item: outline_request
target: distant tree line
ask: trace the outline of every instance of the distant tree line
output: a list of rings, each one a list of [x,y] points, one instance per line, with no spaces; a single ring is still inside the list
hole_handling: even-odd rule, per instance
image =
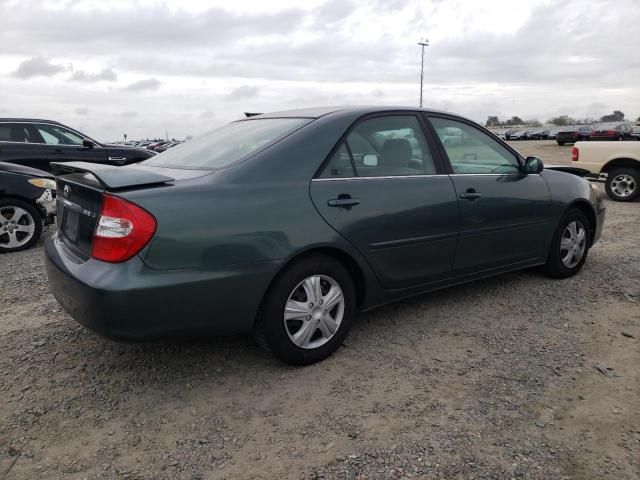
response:
[[[513,116],[509,119],[505,121],[501,121],[498,116],[490,115],[487,119],[485,126],[490,127],[498,127],[522,125],[529,125],[538,126],[542,125],[538,119],[524,120],[518,116]],[[581,119],[575,119],[567,115],[562,115],[551,118],[546,122],[558,126],[563,126],[581,124],[588,124],[596,122],[597,120],[589,118]],[[624,112],[616,110],[611,114],[605,115],[600,118],[598,122],[613,122],[624,121],[625,117]],[[640,117],[638,117],[636,122],[640,123]]]

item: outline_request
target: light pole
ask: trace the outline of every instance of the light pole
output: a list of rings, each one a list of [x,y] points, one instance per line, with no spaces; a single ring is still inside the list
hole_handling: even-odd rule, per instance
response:
[[[424,39],[417,43],[421,46],[421,64],[420,87],[420,101],[419,105],[421,109],[423,105],[423,87],[424,65],[424,51],[426,46],[429,46],[428,39]]]

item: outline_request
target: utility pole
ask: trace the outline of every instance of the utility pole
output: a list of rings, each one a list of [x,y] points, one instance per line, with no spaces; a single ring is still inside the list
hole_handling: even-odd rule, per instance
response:
[[[428,39],[423,39],[417,44],[421,46],[421,64],[420,87],[420,101],[419,105],[421,109],[423,105],[423,88],[424,66],[424,51],[426,46],[429,46]]]

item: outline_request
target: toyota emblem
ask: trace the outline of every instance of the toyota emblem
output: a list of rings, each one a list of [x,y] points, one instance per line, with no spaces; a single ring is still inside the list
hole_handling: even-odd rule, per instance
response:
[[[71,190],[71,188],[67,185],[65,185],[63,191],[63,195],[64,193],[65,198],[68,198],[70,194]]]

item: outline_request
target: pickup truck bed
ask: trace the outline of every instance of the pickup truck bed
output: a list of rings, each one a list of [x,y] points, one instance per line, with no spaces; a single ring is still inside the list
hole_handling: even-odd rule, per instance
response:
[[[572,152],[572,165],[589,171],[589,177],[604,181],[607,193],[612,200],[626,202],[635,200],[640,194],[640,142],[605,142],[590,141],[588,142],[577,142],[574,146]]]

